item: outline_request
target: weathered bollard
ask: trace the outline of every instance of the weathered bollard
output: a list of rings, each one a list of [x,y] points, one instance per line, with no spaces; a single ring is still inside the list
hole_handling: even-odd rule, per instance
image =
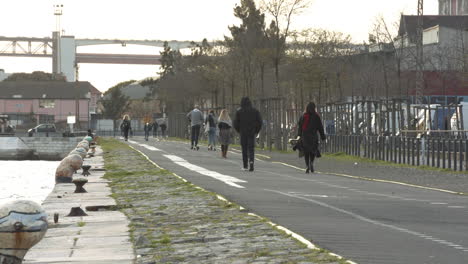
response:
[[[91,175],[89,171],[91,167],[91,165],[82,165],[82,171],[83,169],[82,175],[87,176]]]
[[[77,178],[79,179],[74,179],[72,182],[74,183],[76,187],[74,193],[87,193],[87,192],[83,187],[88,181],[87,179],[81,178]]]
[[[73,174],[76,170],[80,169],[83,163],[83,161],[82,157],[78,154],[71,154],[62,160],[56,170],[55,179],[56,183],[71,183],[72,181]]]
[[[66,216],[69,217],[86,216],[89,216],[79,207],[72,207],[69,214]]]
[[[74,154],[66,157],[65,159],[70,160],[70,166],[75,170],[76,170],[80,169],[83,163],[83,160],[80,155],[76,154]]]
[[[24,257],[29,249],[39,242],[44,236],[48,228],[47,219],[47,215],[41,207],[41,206],[34,202],[25,200],[19,200],[7,203],[0,207],[0,264],[15,264],[22,263]]]
[[[84,140],[88,141],[89,143],[93,141],[93,138],[91,136],[88,136],[84,137]]]
[[[82,141],[77,144],[77,148],[84,148],[87,152],[89,149],[89,143],[86,141]]]
[[[87,154],[87,152],[84,148],[78,147],[73,150],[78,153],[76,154],[78,154],[83,158],[85,158]]]

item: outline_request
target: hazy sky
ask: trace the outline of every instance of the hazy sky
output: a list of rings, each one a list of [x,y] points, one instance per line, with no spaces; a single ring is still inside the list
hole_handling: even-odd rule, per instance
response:
[[[87,0],[52,1],[48,0],[2,0],[0,4],[0,36],[50,37],[56,26],[53,10],[53,4],[64,4],[61,26],[66,35],[73,35],[77,38],[144,39],[181,40],[193,40],[198,41],[204,38],[211,40],[220,39],[229,32],[227,26],[240,23],[233,15],[233,8],[240,0]],[[351,35],[355,42],[362,42],[366,40],[376,16],[383,15],[390,22],[398,21],[399,13],[415,14],[418,0],[315,0],[308,11],[294,20],[293,28],[323,28],[342,32]],[[156,66],[92,64],[80,64],[80,74],[79,79],[89,81],[100,90],[104,91],[118,82],[133,79],[140,79],[154,75],[159,70]],[[7,72],[31,72],[37,70],[51,72],[51,59],[0,57],[0,67]],[[127,53],[158,54],[158,49],[149,47],[133,46],[121,47],[117,45],[81,47],[77,52]],[[425,14],[438,14],[438,0],[425,0]],[[4,43],[0,43],[0,51]]]

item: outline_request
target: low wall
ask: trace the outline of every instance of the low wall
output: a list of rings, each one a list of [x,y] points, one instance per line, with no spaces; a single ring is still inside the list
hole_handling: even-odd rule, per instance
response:
[[[68,153],[75,148],[78,143],[84,138],[80,137],[0,137],[0,160],[35,160],[39,159],[42,160],[60,160],[67,156]]]

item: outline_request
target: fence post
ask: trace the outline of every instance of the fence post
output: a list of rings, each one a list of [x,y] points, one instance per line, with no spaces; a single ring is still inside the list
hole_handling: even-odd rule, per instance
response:
[[[452,168],[452,164],[451,151],[452,151],[451,144],[452,146],[451,141],[451,139],[448,139],[448,152],[447,150],[448,158],[448,168],[450,169]]]
[[[417,154],[416,152],[417,160],[416,165],[419,166],[420,166],[421,154],[420,156],[421,152],[420,150],[422,146],[422,144],[421,146],[422,142],[419,138],[417,139],[416,140],[416,148]]]
[[[465,147],[464,151],[465,159],[465,170],[468,170],[468,140],[465,140]]]
[[[437,140],[437,168],[440,168],[440,158],[441,154],[440,156],[441,142],[439,137]]]
[[[415,139],[413,138],[410,139],[411,143],[411,165],[413,165],[414,167],[415,163],[415,141],[414,143]]]
[[[445,169],[446,167],[446,162],[445,143],[446,140],[444,138],[442,141],[442,168]]]
[[[421,152],[422,161],[423,165],[429,165],[424,163],[426,163],[426,141],[424,135],[421,140],[418,139],[419,142],[420,140],[420,144],[417,145],[420,146]],[[420,165],[419,158],[418,156],[418,166]]]
[[[403,160],[403,164],[406,164],[406,142],[407,144],[406,140],[407,141],[405,137],[402,138],[402,143],[401,147],[403,148],[403,154],[402,152],[403,156],[402,154]]]
[[[463,145],[463,141],[461,138],[459,141],[459,171],[463,171],[463,147],[462,143]]]
[[[398,150],[398,163],[401,164],[402,162],[402,155],[401,157],[402,151],[402,142],[401,137],[397,137],[396,140],[397,138]]]
[[[454,147],[453,156],[454,164],[453,168],[456,172],[458,166],[457,165],[457,141],[455,138],[453,142],[454,144],[453,143]]]
[[[368,145],[367,143],[368,139],[367,141],[367,136],[363,136],[364,150],[364,157],[367,158],[368,152],[367,145]]]
[[[432,156],[432,167],[435,167],[435,141],[433,138],[431,141],[432,150],[431,148]]]

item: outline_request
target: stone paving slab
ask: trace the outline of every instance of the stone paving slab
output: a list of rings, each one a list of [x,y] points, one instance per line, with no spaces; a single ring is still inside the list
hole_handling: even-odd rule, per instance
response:
[[[90,206],[108,207],[117,205],[115,200],[110,197],[111,191],[107,184],[109,181],[102,178],[106,172],[100,170],[96,171],[91,170],[91,176],[84,177],[79,169],[73,178],[87,178],[88,182],[84,187],[89,193],[74,194],[75,184],[58,184],[46,199],[42,205],[48,215],[49,229],[42,241],[32,248],[27,254],[23,263],[31,264],[54,263],[84,263],[107,264],[121,264],[134,263],[135,257],[134,250],[130,240],[128,225],[129,221],[124,214],[118,211],[108,211],[103,209],[96,211],[87,211],[85,207]],[[85,159],[84,163],[99,169],[105,168],[101,150],[98,146],[95,157]],[[81,207],[89,216],[67,217],[71,207]],[[53,223],[53,213],[59,213],[59,223]]]

